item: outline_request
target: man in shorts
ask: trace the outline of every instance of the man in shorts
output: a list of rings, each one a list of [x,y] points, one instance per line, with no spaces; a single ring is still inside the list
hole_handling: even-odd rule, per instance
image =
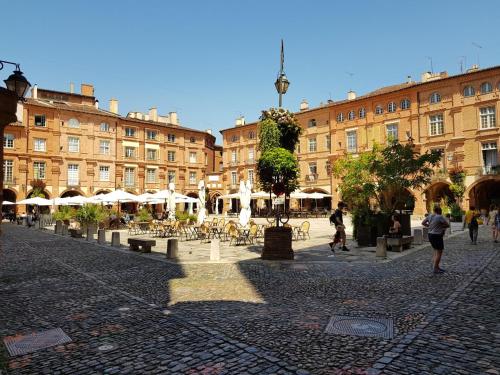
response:
[[[428,228],[428,235],[429,241],[434,250],[433,261],[433,270],[434,274],[440,274],[446,271],[439,267],[441,259],[444,248],[444,244],[443,237],[445,232],[449,225],[446,219],[442,216],[442,212],[441,207],[435,205],[434,209],[434,213],[428,216],[423,220],[422,225]]]

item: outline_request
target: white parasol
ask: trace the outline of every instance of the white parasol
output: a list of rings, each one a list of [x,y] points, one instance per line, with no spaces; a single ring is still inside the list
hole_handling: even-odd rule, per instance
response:
[[[49,206],[53,205],[53,204],[52,200],[49,200],[44,198],[38,197],[33,197],[35,198],[31,198],[23,200],[16,202],[16,204],[27,205],[45,206]]]
[[[206,216],[205,200],[206,196],[205,189],[204,181],[200,179],[198,186],[199,191],[198,194],[198,209],[197,224],[201,225],[205,220]]]
[[[240,184],[239,197],[240,195],[240,204],[241,208],[239,217],[239,221],[242,226],[246,226],[250,220],[251,214],[250,201],[251,203],[251,186],[249,181],[247,181],[246,186],[244,182],[245,181],[241,181]]]
[[[169,185],[167,201],[168,215],[169,220],[175,220],[176,209],[175,188],[175,184],[171,182]]]
[[[4,201],[3,200],[2,205],[13,205],[17,204],[14,202],[8,201]]]

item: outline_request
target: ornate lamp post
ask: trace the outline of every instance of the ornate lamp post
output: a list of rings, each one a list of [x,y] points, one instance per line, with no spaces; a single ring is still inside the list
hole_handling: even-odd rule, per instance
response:
[[[30,84],[21,71],[19,64],[7,61],[0,60],[0,70],[4,69],[4,64],[14,65],[16,70],[6,79],[4,81],[6,85],[7,89],[0,87],[0,158],[0,208],[3,203],[3,189],[4,169],[3,165],[4,151],[3,146],[4,130],[7,125],[17,120],[16,114],[18,101],[24,101],[25,96],[30,86]]]
[[[283,40],[281,40],[281,44],[280,67],[280,71],[278,75],[277,79],[275,82],[275,86],[277,91],[279,95],[279,108],[283,107],[282,106],[282,95],[286,93],[288,89],[290,83],[287,78],[284,72],[284,47]]]

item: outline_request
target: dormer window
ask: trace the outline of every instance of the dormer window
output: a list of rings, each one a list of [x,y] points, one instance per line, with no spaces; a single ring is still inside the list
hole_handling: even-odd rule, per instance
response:
[[[343,122],[344,120],[344,114],[342,113],[338,113],[337,116],[337,122]]]
[[[359,118],[365,118],[366,116],[366,111],[364,107],[363,107],[359,109]]]
[[[481,94],[484,94],[489,93],[493,91],[491,83],[487,82],[483,82],[480,87]]]
[[[308,128],[315,127],[316,127],[317,123],[316,125],[316,120],[314,119],[310,119],[308,122]]]
[[[380,115],[383,114],[383,107],[381,105],[377,105],[375,109],[375,113],[376,115]]]
[[[400,104],[400,108],[403,110],[410,109],[411,103],[409,99],[403,99]]]
[[[71,128],[79,128],[80,126],[80,124],[78,120],[74,118],[70,118],[68,122],[68,126]]]
[[[388,112],[393,113],[391,112],[395,112],[397,107],[395,102],[390,102],[388,105]]]
[[[475,95],[475,91],[474,87],[469,85],[470,86],[466,86],[463,91],[463,96],[466,97],[470,97]]]
[[[439,103],[441,100],[441,95],[439,93],[435,92],[430,95],[430,103],[432,104]]]
[[[348,112],[348,120],[354,120],[355,118],[355,114],[354,110],[352,110]]]

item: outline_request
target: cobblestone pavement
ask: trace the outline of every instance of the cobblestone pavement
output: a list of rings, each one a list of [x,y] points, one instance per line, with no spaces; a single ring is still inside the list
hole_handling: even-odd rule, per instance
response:
[[[216,374],[266,374],[270,373],[327,374],[500,374],[500,291],[499,284],[500,246],[486,239],[486,228],[482,228],[480,244],[473,248],[466,240],[465,233],[447,239],[443,266],[449,272],[438,276],[431,275],[430,267],[431,249],[423,248],[386,263],[309,262],[279,263],[248,261],[233,263],[177,264],[137,254],[107,249],[88,243],[11,225],[2,225],[0,276],[0,338],[46,329],[60,327],[72,338],[73,342],[13,358],[0,351],[0,362],[13,374],[113,373]],[[392,318],[396,327],[393,339],[326,334],[325,329],[332,315]],[[105,343],[114,346],[110,351],[98,350]]]

